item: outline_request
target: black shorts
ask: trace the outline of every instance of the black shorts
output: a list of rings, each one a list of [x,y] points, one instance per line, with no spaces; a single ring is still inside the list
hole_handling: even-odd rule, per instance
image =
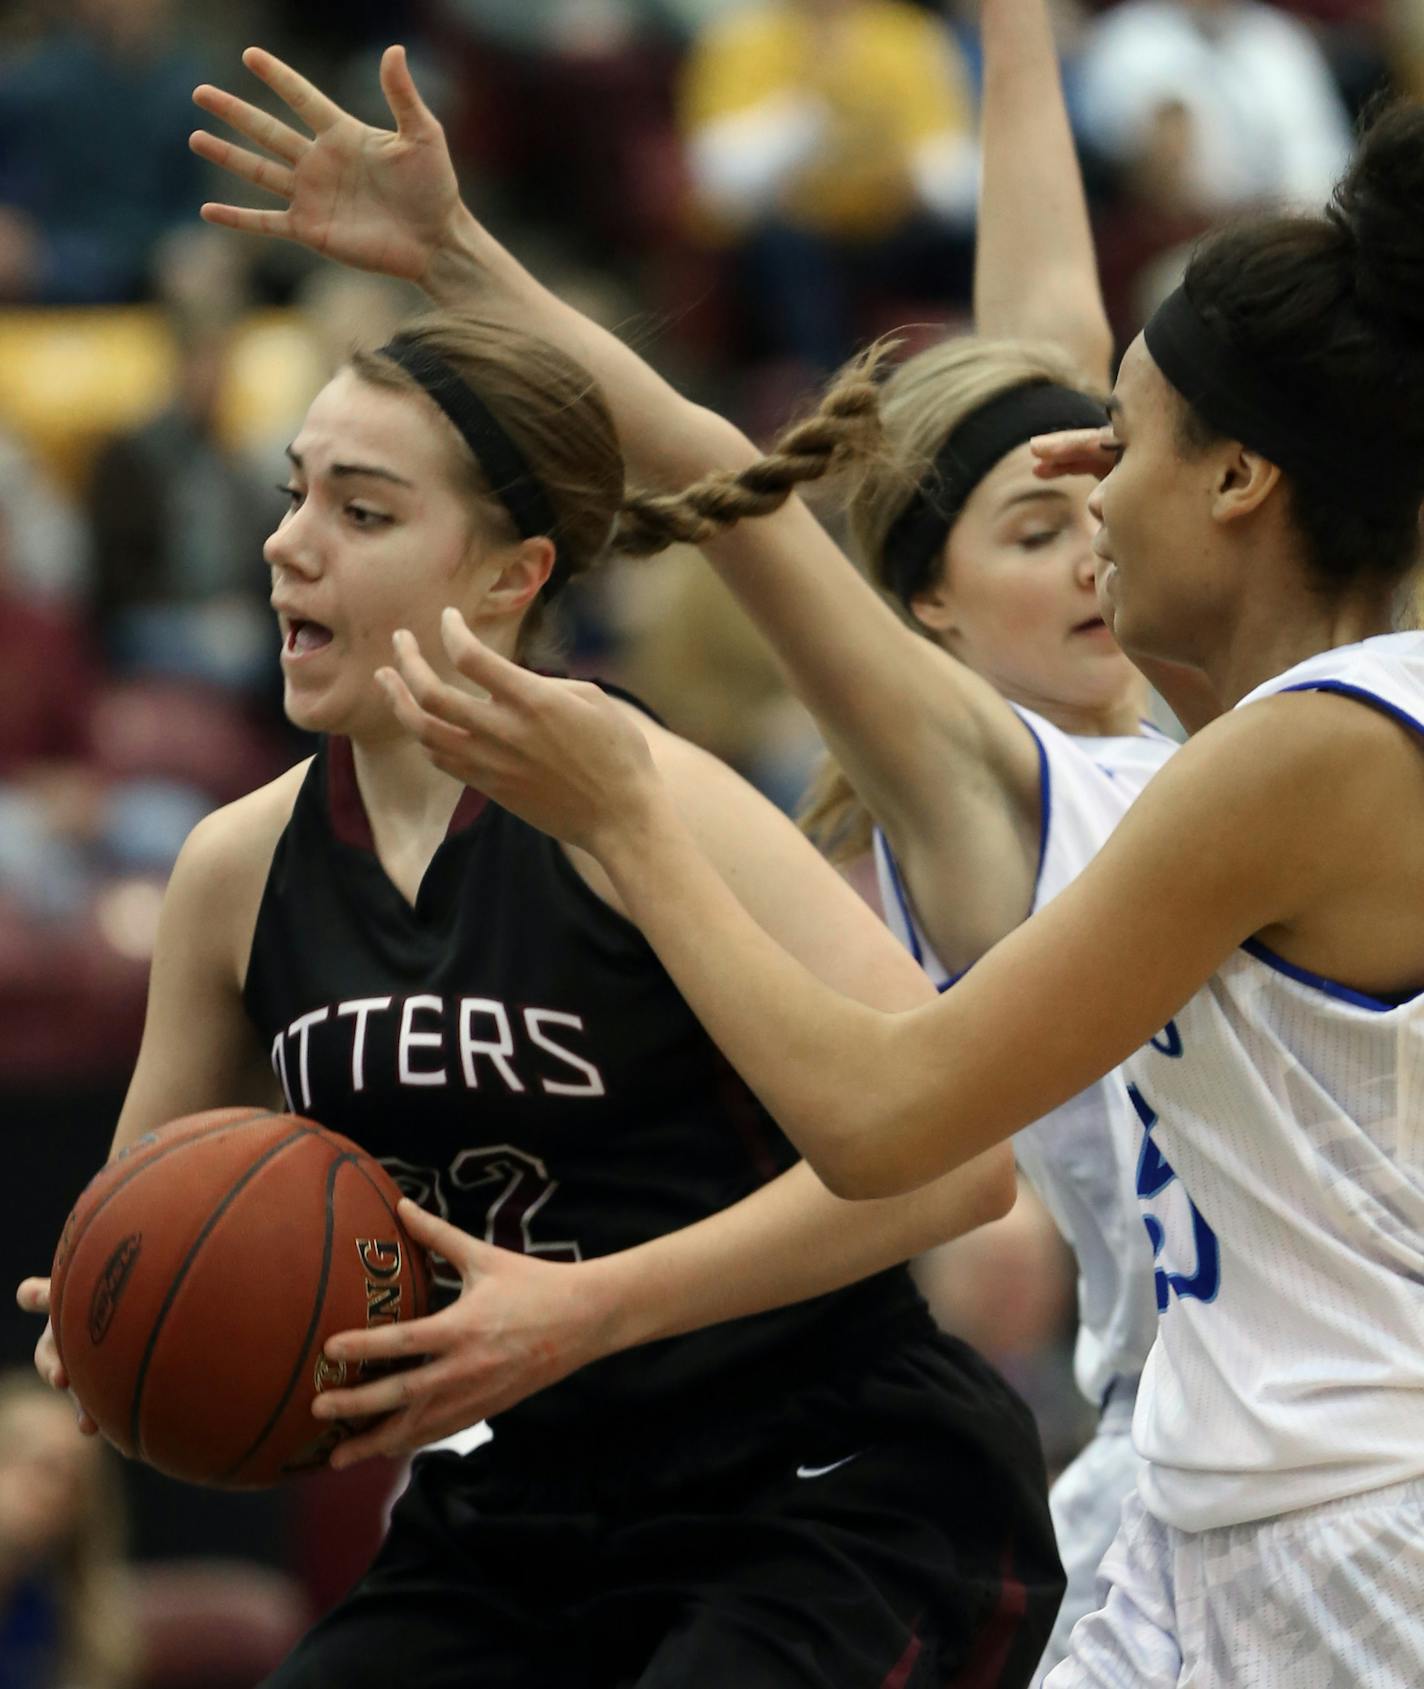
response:
[[[935,1334],[904,1345],[866,1370],[810,1388],[767,1413],[686,1439],[672,1420],[633,1445],[605,1446],[571,1425],[562,1440],[497,1439],[465,1457],[443,1452],[420,1457],[371,1570],[268,1681],[269,1689],[808,1689],[1003,1689],[1029,1683],[1059,1606],[1064,1583],[1049,1520],[1039,1439],[1028,1409],[988,1365],[961,1343]]]

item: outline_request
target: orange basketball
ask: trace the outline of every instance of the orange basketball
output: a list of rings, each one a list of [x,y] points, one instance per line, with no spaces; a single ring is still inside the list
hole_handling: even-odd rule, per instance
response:
[[[59,1353],[77,1399],[116,1446],[173,1477],[223,1487],[259,1487],[322,1462],[351,1427],[313,1419],[310,1406],[320,1390],[361,1381],[363,1369],[325,1360],[323,1343],[338,1331],[420,1317],[428,1310],[429,1270],[425,1252],[408,1237],[394,1214],[400,1192],[379,1164],[348,1139],[299,1116],[230,1107],[186,1117],[141,1137],[101,1170],[84,1190],[64,1226],[52,1270],[52,1321]]]

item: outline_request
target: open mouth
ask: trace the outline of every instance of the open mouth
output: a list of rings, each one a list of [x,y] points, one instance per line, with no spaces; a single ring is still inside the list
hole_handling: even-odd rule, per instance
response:
[[[322,648],[331,642],[333,635],[329,628],[317,622],[300,618],[292,618],[288,623],[284,650],[289,654],[296,657],[307,655]]]

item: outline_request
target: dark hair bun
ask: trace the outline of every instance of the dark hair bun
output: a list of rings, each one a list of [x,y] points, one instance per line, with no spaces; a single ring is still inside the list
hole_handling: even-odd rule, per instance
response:
[[[1424,340],[1424,106],[1411,101],[1381,106],[1363,132],[1355,158],[1335,190],[1330,221],[1353,240],[1355,252],[1355,292],[1363,311],[1388,316]]]

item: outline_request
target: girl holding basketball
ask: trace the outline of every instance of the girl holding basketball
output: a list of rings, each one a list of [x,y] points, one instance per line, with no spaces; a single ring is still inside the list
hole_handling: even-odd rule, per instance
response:
[[[562,848],[429,764],[373,679],[398,627],[432,647],[449,601],[512,661],[529,652],[543,599],[631,530],[644,550],[670,507],[627,498],[613,423],[588,373],[548,343],[476,319],[432,318],[352,361],[316,398],[291,449],[290,510],[268,544],[289,714],[326,737],[315,759],[204,822],[189,840],[166,895],[143,1047],[114,1141],[121,1148],[154,1123],[280,1087],[286,1107],[316,1116],[378,1154],[433,1213],[409,1212],[410,1231],[442,1255],[459,1299],[412,1331],[428,1364],[394,1381],[405,1448],[463,1426],[478,1369],[497,1434],[488,1449],[421,1458],[373,1571],[278,1673],[278,1683],[479,1683],[795,1685],[1028,1681],[1062,1591],[1028,1411],[976,1356],[937,1332],[897,1261],[1008,1206],[1012,1169],[1000,1150],[935,1188],[859,1212],[816,1182],[706,1038],[587,853]],[[646,741],[698,837],[754,915],[827,983],[894,1013],[932,994],[924,976],[796,829],[734,776],[620,699],[612,706]],[[730,504],[767,511],[864,433],[875,389],[856,371],[767,460],[722,482]],[[40,1363],[61,1384],[49,1342]]]
[[[879,1197],[960,1164],[1125,1061],[1140,1127],[1137,1184],[1153,1244],[1160,1323],[1133,1423],[1147,1466],[1104,1567],[1106,1605],[1081,1623],[1049,1685],[1418,1683],[1424,1675],[1424,1357],[1417,1300],[1424,1277],[1424,1158],[1417,1097],[1424,1036],[1424,633],[1390,631],[1417,558],[1424,475],[1424,109],[1403,105],[1376,119],[1324,216],[1259,219],[1214,236],[1123,359],[1108,429],[1042,446],[1043,473],[1097,472],[1099,598],[1126,651],[1197,668],[1225,712],[1171,759],[1072,885],[983,956],[964,980],[928,1007],[892,1017],[829,991],[740,912],[671,809],[644,749],[589,687],[539,678],[498,659],[449,614],[439,650],[480,693],[441,682],[409,640],[382,681],[435,762],[597,856],[707,1027],[835,1190]]]
[[[1040,0],[990,0],[984,11],[983,191],[976,270],[976,311],[983,331],[1042,338],[953,340],[909,360],[882,387],[887,448],[864,474],[849,515],[863,561],[924,639],[897,618],[803,510],[719,532],[706,516],[726,499],[716,480],[679,507],[682,537],[698,542],[767,635],[878,822],[874,841],[884,903],[893,925],[941,989],[1081,869],[1175,746],[1142,723],[1144,683],[1106,631],[1093,590],[1091,476],[1036,479],[1028,437],[1048,427],[1107,421],[1103,404],[1082,389],[1106,385],[1110,341],[1049,29]],[[284,213],[207,207],[211,220],[301,240],[330,256],[418,278],[444,304],[467,303],[544,332],[597,372],[635,472],[667,486],[751,461],[755,451],[729,424],[681,398],[627,348],[541,289],[461,206],[442,136],[394,48],[382,71],[398,134],[382,133],[337,113],[284,65],[254,52],[247,63],[318,130],[314,142],[217,89],[199,89],[198,103],[282,160],[281,166],[202,133],[193,142],[209,159],[289,199]],[[1111,1075],[1017,1137],[1015,1151],[1079,1255],[1079,1384],[1102,1411],[1097,1436],[1053,1492],[1055,1525],[1070,1584],[1045,1661],[1061,1658],[1074,1621],[1097,1605],[1095,1574],[1141,1466],[1128,1437],[1138,1376],[1157,1328],[1151,1256],[1135,1193],[1137,1119],[1121,1080]],[[815,814],[834,844],[854,835],[849,787],[839,774]],[[1186,716],[1202,713],[1191,675],[1159,665],[1156,674]]]

